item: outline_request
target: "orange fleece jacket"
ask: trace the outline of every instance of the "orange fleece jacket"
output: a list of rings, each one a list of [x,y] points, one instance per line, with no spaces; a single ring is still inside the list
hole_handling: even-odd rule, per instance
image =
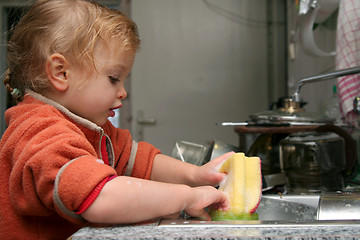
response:
[[[81,204],[97,185],[106,178],[113,175],[129,175],[140,178],[149,179],[154,158],[160,151],[148,143],[133,141],[128,131],[113,127],[109,121],[104,126],[100,127],[91,122],[72,113],[62,106],[36,93],[29,91],[22,102],[6,111],[5,118],[8,127],[2,137],[0,144],[0,239],[65,239],[82,227],[89,224],[75,212]],[[105,135],[108,155],[109,165],[103,164],[101,153],[101,139]]]

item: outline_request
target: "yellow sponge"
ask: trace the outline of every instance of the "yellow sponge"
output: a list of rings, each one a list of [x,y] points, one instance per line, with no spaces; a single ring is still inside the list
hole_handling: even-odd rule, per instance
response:
[[[223,163],[220,167],[219,172],[227,173],[227,177],[220,183],[219,190],[223,191],[229,197],[230,207],[229,211],[223,211],[215,210],[209,212],[213,220],[243,220],[247,219],[252,220],[257,219],[257,214],[254,214],[260,202],[262,191],[261,161],[258,157],[246,157],[244,153],[236,153],[223,162]]]

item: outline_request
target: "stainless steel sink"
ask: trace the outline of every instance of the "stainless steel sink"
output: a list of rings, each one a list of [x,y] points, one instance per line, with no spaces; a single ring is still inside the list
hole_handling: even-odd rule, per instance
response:
[[[314,195],[264,195],[261,200],[260,204],[256,212],[258,213],[260,221],[312,221],[317,219],[317,211],[320,198],[320,194]]]
[[[281,227],[317,226],[322,225],[328,226],[337,225],[345,226],[351,224],[360,224],[360,194],[356,193],[332,193],[330,194],[279,195],[263,195],[257,211],[260,220],[254,221],[201,221],[194,219],[164,219],[159,222],[159,227],[204,227],[209,226],[230,227],[234,227],[234,225],[240,225],[248,227]],[[352,207],[356,214],[350,216],[346,213],[348,207]],[[336,209],[328,206],[336,205]]]

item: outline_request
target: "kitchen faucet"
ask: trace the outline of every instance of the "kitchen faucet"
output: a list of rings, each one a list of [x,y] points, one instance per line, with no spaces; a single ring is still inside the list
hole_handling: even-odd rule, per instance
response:
[[[334,72],[322,74],[314,76],[304,78],[298,81],[295,91],[292,97],[292,100],[296,102],[301,102],[300,90],[303,85],[308,83],[322,81],[332,79],[338,77],[350,75],[360,73],[360,68],[359,66],[357,67],[350,68],[339,70]]]

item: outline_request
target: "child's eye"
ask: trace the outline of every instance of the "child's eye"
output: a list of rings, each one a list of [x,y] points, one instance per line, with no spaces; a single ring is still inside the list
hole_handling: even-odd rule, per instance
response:
[[[120,81],[119,79],[111,76],[109,76],[109,78],[112,84],[113,83],[114,84]]]

